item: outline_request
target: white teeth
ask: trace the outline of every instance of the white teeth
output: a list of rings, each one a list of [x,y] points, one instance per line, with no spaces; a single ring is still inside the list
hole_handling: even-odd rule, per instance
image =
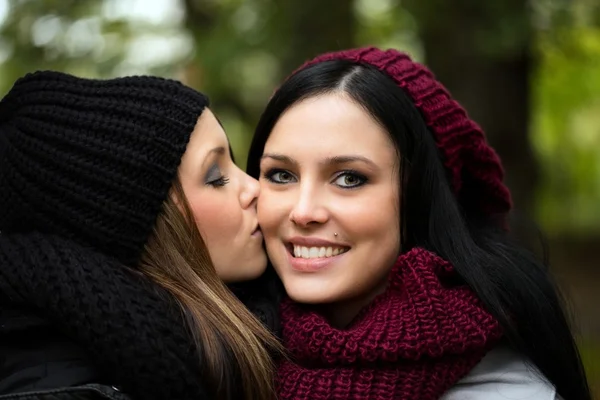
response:
[[[347,248],[331,247],[310,247],[300,246],[294,245],[294,257],[299,258],[311,259],[314,258],[323,258],[335,256],[343,253],[347,251]]]
[[[305,247],[301,247],[300,249],[300,253],[302,258],[309,258],[309,248]]]

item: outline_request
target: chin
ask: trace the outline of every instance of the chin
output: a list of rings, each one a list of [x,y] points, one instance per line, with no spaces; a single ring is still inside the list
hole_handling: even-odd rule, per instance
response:
[[[302,284],[289,282],[283,281],[286,292],[290,299],[297,303],[318,305],[319,304],[324,304],[331,303],[336,301],[335,293],[332,293],[331,290],[327,290],[327,285],[310,284],[304,283]]]
[[[244,262],[236,268],[230,271],[234,273],[223,276],[220,278],[226,283],[232,283],[248,281],[253,280],[261,276],[265,272],[267,265],[267,260],[266,255],[263,254],[261,257],[258,257],[254,260],[249,260]]]

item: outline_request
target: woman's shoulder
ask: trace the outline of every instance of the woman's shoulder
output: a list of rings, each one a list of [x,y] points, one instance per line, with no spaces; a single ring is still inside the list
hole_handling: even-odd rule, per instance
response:
[[[444,395],[441,400],[508,400],[560,400],[554,387],[541,373],[522,356],[507,346],[503,345],[490,351],[475,368]]]

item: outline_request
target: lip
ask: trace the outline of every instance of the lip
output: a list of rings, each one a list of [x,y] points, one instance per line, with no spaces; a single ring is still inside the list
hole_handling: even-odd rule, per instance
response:
[[[298,258],[294,257],[286,247],[286,251],[288,258],[288,262],[292,269],[298,272],[302,272],[306,273],[315,272],[321,271],[332,267],[340,261],[348,252],[329,257],[323,258],[314,258],[310,259]]]
[[[255,229],[252,231],[251,236],[255,237],[262,236],[262,232],[260,228],[261,227],[257,225]]]

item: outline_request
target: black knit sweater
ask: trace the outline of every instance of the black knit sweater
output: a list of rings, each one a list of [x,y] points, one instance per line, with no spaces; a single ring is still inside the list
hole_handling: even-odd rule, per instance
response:
[[[99,253],[54,236],[38,234],[16,235],[0,234],[0,315],[17,310],[25,310],[45,319],[89,353],[92,363],[102,376],[134,399],[165,400],[215,398],[203,377],[201,360],[194,346],[180,310],[169,295],[138,274],[128,270],[114,260]],[[262,304],[259,308],[263,317],[272,317],[271,308]],[[239,397],[240,393],[233,391],[232,396]]]

